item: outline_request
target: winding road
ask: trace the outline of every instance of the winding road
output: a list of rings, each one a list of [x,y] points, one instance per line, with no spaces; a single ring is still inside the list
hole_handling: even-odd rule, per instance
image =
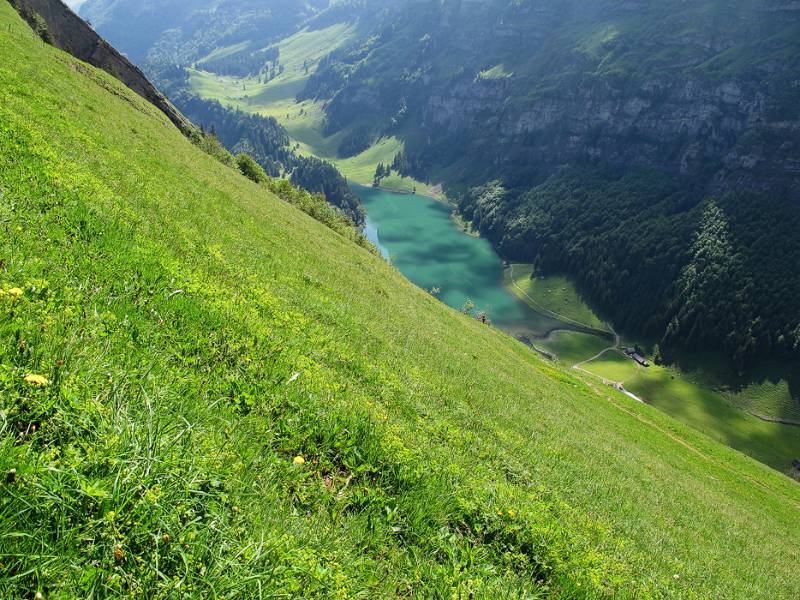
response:
[[[611,386],[623,393],[627,396],[639,402],[644,403],[644,400],[632,393],[624,387],[624,382],[616,382],[607,380],[599,375],[585,369],[582,366],[599,358],[606,353],[610,351],[618,351],[620,342],[620,336],[612,329],[614,336],[614,345],[602,350],[592,357],[573,365],[572,368],[580,371],[591,376],[602,380],[604,384]]]
[[[620,337],[614,329],[608,323],[609,331],[601,330],[558,313],[542,306],[517,284],[514,274],[514,264],[509,264],[511,285],[517,290],[539,311],[563,322],[575,325],[602,335],[610,333],[614,335],[614,341],[613,345],[600,351],[595,355],[591,357],[572,365],[572,368],[595,378],[602,380],[604,384],[611,386],[623,393],[627,396],[639,402],[644,403],[644,400],[624,388],[624,382],[618,382],[610,381],[595,373],[583,368],[584,365],[598,359],[606,353],[610,351],[619,351]]]

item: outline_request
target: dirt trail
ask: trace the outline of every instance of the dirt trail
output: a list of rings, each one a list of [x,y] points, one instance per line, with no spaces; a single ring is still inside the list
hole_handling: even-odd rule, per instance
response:
[[[572,368],[580,371],[595,378],[602,380],[604,384],[619,390],[627,396],[639,402],[644,403],[644,400],[631,392],[624,387],[624,382],[609,381],[601,376],[585,369],[582,366],[599,358],[606,353],[610,351],[618,351],[620,343],[620,336],[612,329],[614,336],[614,342],[613,346],[603,349],[594,356],[573,365]]]
[[[516,283],[514,276],[514,264],[509,264],[511,285],[517,290],[539,311],[560,321],[581,327],[602,336],[607,336],[610,332],[614,337],[614,343],[591,357],[572,365],[572,368],[580,371],[594,378],[602,380],[604,384],[615,388],[634,400],[644,403],[643,400],[631,392],[624,388],[624,382],[609,381],[602,377],[583,368],[584,365],[593,361],[610,351],[618,351],[620,344],[620,337],[614,329],[609,325],[609,331],[599,329],[553,311],[542,306],[536,301]]]

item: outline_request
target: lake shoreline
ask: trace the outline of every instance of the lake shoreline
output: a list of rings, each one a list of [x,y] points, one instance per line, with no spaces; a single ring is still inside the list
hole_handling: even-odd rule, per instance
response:
[[[353,184],[366,210],[372,236],[392,264],[410,281],[423,290],[436,290],[438,299],[452,308],[476,315],[485,312],[495,328],[524,344],[544,359],[554,361],[568,370],[577,363],[588,375],[621,385],[638,399],[780,471],[784,469],[800,450],[796,426],[766,421],[734,406],[706,382],[699,382],[694,371],[653,364],[648,368],[642,368],[620,352],[608,352],[613,328],[599,319],[565,275],[536,279],[534,287],[528,272],[532,265],[507,264],[486,238],[466,234],[453,216],[453,205],[419,193],[401,192]],[[649,346],[641,340],[626,338],[614,344]],[[702,371],[703,365],[695,362],[695,367]],[[521,289],[511,289],[514,283]]]
[[[364,183],[357,181],[349,180],[350,184],[355,186],[401,195],[415,195],[430,198],[436,201],[455,206],[455,204],[446,196],[442,190],[442,184],[436,184],[428,186],[424,191],[411,191],[381,186],[375,186],[370,183]]]

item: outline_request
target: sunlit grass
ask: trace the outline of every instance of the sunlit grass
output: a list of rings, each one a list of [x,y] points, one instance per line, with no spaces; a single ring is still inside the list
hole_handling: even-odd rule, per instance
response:
[[[554,332],[545,340],[535,342],[536,347],[552,353],[563,366],[568,367],[595,355],[611,345],[609,340],[594,335],[564,330]]]
[[[531,277],[533,269],[531,265],[523,264],[513,264],[505,272],[506,285],[514,294],[537,310],[543,310],[572,323],[604,331],[609,331],[608,326],[597,316],[580,296],[572,283],[567,277],[559,275],[538,275]]]
[[[786,365],[763,364],[757,366],[749,373],[748,380],[738,385],[729,386],[723,393],[732,405],[764,417],[792,421],[800,424],[800,390],[792,389],[786,377]]]
[[[720,393],[715,388],[727,380],[718,373],[713,376],[694,377],[690,371],[653,365],[645,369],[618,351],[609,351],[582,367],[609,382],[623,382],[625,387],[668,414],[724,443],[782,471],[788,469],[793,458],[800,455],[800,429],[788,425],[767,423],[750,413],[769,417],[782,414],[787,420],[800,413],[792,409],[798,404],[790,396],[786,380],[776,375],[733,392]],[[530,277],[532,266],[515,264],[506,270],[505,281],[507,287],[536,310],[562,316],[569,323],[578,323],[604,330],[608,328],[581,299],[571,282],[564,276]],[[563,364],[569,366],[589,359],[611,345],[609,340],[596,336],[564,331],[553,334],[549,339],[536,342],[536,347],[551,353]],[[705,357],[695,356],[685,362],[696,369],[705,370]],[[623,344],[635,344],[632,340]]]
[[[310,31],[303,30],[279,43],[280,64],[284,66],[284,72],[265,84],[253,77],[245,78],[218,75],[201,69],[190,69],[189,89],[203,98],[217,100],[226,106],[275,118],[287,129],[293,143],[299,144],[300,153],[319,157],[334,163],[341,173],[354,182],[364,185],[371,185],[378,163],[391,164],[396,154],[403,149],[403,142],[395,137],[384,137],[378,140],[365,151],[353,157],[340,158],[338,154],[339,145],[350,128],[325,136],[325,116],[320,102],[309,100],[299,102],[295,99],[302,91],[309,76],[313,73],[320,58],[347,42],[354,33],[354,27],[339,23],[320,30]],[[424,193],[428,187],[425,183],[394,173],[382,181],[384,188],[395,191]]]
[[[157,110],[106,75],[75,67],[75,61],[44,45],[4,2],[0,6],[0,325],[0,597],[142,597],[469,598],[796,597],[800,494],[796,483],[663,415],[601,386],[592,387],[507,336],[451,309],[406,281],[394,268],[223,165],[188,142]],[[25,380],[39,374],[48,384]]]
[[[652,365],[648,368],[642,367],[621,353],[615,351],[606,353],[598,359],[583,365],[584,369],[610,381],[623,382],[625,387],[652,405],[715,439],[749,455],[781,471],[788,469],[793,457],[800,456],[800,428],[766,422],[732,406],[720,393],[694,381],[691,374],[677,369]]]
[[[227,57],[247,49],[251,44],[250,40],[247,40],[228,46],[217,48],[204,57],[197,61],[198,63],[202,63]]]

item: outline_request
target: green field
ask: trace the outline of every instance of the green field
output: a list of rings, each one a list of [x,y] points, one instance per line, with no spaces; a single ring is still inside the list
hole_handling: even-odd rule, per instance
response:
[[[595,355],[611,345],[611,342],[607,339],[594,335],[564,330],[552,332],[547,339],[536,341],[535,346],[540,349],[552,353],[563,366],[568,368],[575,364]]]
[[[227,57],[247,49],[251,45],[251,41],[244,41],[242,42],[225,47],[217,48],[213,51],[198,61],[199,64],[204,62]]]
[[[0,468],[0,598],[194,597],[419,598],[796,598],[800,592],[800,487],[788,478],[661,413],[603,386],[589,385],[509,337],[447,307],[407,281],[391,266],[207,155],[181,135],[158,111],[113,79],[42,43],[5,2],[0,4]]]
[[[796,427],[766,422],[731,405],[722,394],[695,380],[692,374],[677,369],[652,365],[648,368],[641,367],[620,352],[608,352],[598,359],[582,366],[587,370],[609,380],[623,382],[626,388],[647,402],[679,420],[718,440],[767,464],[780,471],[788,471],[792,459],[800,456],[800,427]],[[765,395],[762,402],[770,402],[769,396]]]
[[[800,389],[797,389],[797,374],[792,378],[796,383],[791,384],[786,372],[791,366],[773,363],[764,363],[755,367],[748,375],[746,381],[737,381],[732,385],[723,386],[722,393],[731,404],[756,415],[768,418],[784,420],[800,424]],[[794,373],[798,373],[798,365],[793,365]]]
[[[255,77],[242,78],[216,75],[202,70],[202,62],[226,56],[250,46],[247,42],[224,48],[219,48],[197,63],[197,68],[191,71],[190,87],[198,93],[206,97],[237,104],[243,109],[245,105],[260,108],[277,105],[280,101],[294,101],[295,96],[301,91],[310,74],[313,73],[319,60],[352,38],[355,32],[354,27],[343,23],[338,23],[325,28],[314,30],[304,29],[278,43],[279,61],[284,71],[267,83],[262,83]]]
[[[510,77],[514,74],[507,70],[504,64],[498,64],[488,69],[483,71],[478,74],[478,78],[483,79],[501,79]]]
[[[348,178],[362,185],[371,184],[378,163],[390,164],[397,153],[403,150],[403,142],[395,137],[385,137],[378,140],[368,149],[354,157],[340,158],[337,152],[339,145],[349,129],[343,130],[329,136],[324,136],[324,115],[321,103],[313,100],[297,102],[296,97],[303,89],[308,78],[315,70],[318,62],[324,56],[347,42],[356,33],[352,25],[337,24],[314,31],[303,30],[279,43],[280,63],[285,69],[283,73],[266,83],[260,83],[256,77],[244,78],[218,75],[198,68],[190,69],[189,90],[206,99],[217,100],[223,104],[244,111],[274,117],[286,128],[293,142],[297,142],[301,153],[329,160]],[[395,173],[382,180],[382,187],[393,191],[425,193],[429,186],[422,182]],[[226,50],[216,50],[218,55]],[[307,73],[304,64],[309,66]]]
[[[759,381],[735,390],[718,391],[718,387],[729,388],[733,374],[722,375],[722,371],[709,357],[695,356],[685,362],[693,369],[666,368],[655,365],[645,369],[618,351],[609,351],[593,361],[582,365],[583,369],[607,381],[623,383],[626,388],[652,405],[696,429],[781,471],[788,471],[793,459],[800,456],[800,427],[767,422],[748,413],[777,418],[791,419],[798,417],[797,402],[791,396],[785,374],[772,370],[763,373],[757,368],[754,375]],[[515,264],[505,270],[505,282],[507,287],[536,310],[545,310],[552,315],[560,315],[568,323],[579,323],[600,329],[608,329],[580,297],[568,278],[561,276],[538,277],[531,280],[531,266]],[[611,345],[608,340],[597,336],[569,331],[561,331],[535,343],[537,348],[553,354],[562,365],[568,366],[585,361]],[[624,345],[636,343],[628,340]]]
[[[524,264],[511,264],[504,274],[507,287],[516,295],[535,309],[546,313],[567,322],[593,329],[610,332],[608,325],[598,318],[577,292],[574,286],[567,277],[556,275],[531,277],[532,266]]]
[[[341,135],[326,139],[321,135],[323,114],[318,104],[312,101],[297,103],[295,98],[302,90],[308,78],[315,70],[320,59],[348,41],[356,33],[352,26],[340,23],[316,30],[303,30],[278,43],[280,65],[284,68],[283,72],[266,83],[262,83],[255,77],[242,78],[215,74],[198,68],[189,69],[189,89],[203,98],[217,100],[225,105],[243,110],[277,118],[289,131],[294,140],[304,145],[311,145],[324,156],[334,153]]]

